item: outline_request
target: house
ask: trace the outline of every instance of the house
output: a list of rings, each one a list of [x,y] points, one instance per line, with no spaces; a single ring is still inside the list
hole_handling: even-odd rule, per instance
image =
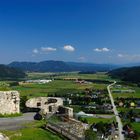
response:
[[[123,107],[124,105],[124,104],[121,100],[119,103],[119,107]]]
[[[133,102],[131,102],[130,105],[130,107],[134,108],[135,106],[136,108],[136,104]]]
[[[135,117],[134,121],[135,119],[135,122],[138,122],[139,124],[140,120],[140,115],[139,117]]]
[[[37,79],[39,80],[27,80],[26,83],[32,83],[45,84],[53,81],[51,80],[41,79],[43,80]]]
[[[137,101],[137,107],[140,108],[140,101]]]

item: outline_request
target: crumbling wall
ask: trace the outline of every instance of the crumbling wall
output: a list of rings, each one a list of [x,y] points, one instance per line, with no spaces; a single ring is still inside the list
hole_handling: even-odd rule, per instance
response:
[[[73,108],[63,106],[59,106],[59,110],[58,108],[59,114],[61,114],[67,117],[72,118],[73,118]]]
[[[20,113],[20,95],[18,91],[0,91],[0,114],[9,114]]]
[[[63,105],[63,100],[61,98],[49,97],[36,97],[38,98],[33,98],[29,99],[26,103],[26,106],[30,108],[38,108],[42,110],[44,114],[49,113],[53,113],[57,112],[58,108],[58,107]]]

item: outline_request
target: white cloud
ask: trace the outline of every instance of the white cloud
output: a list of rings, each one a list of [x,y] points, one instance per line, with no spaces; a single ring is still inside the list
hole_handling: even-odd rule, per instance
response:
[[[108,48],[101,48],[103,49],[101,50],[107,52],[111,50]]]
[[[73,46],[69,45],[66,45],[62,48],[66,51],[72,52],[76,50],[75,49]]]
[[[97,52],[109,52],[110,50],[110,49],[105,47],[103,48],[95,48],[94,51]]]
[[[87,59],[83,56],[82,56],[78,58],[80,61],[85,61]]]
[[[122,54],[118,54],[119,59],[120,58],[124,57],[124,55]]]
[[[41,51],[44,52],[50,52],[58,50],[56,48],[48,47],[41,47]]]
[[[140,61],[140,55],[138,54],[118,54],[117,56],[120,58],[122,58],[129,61]]]
[[[35,54],[38,54],[39,53],[38,49],[33,49],[33,51],[31,51]]]

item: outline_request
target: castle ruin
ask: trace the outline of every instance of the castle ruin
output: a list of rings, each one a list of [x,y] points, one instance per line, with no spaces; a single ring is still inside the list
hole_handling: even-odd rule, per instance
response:
[[[0,114],[11,114],[20,113],[20,96],[18,91],[0,91]]]

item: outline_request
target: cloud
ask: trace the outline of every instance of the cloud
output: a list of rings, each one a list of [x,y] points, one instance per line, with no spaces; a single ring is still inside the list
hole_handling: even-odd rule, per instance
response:
[[[130,61],[140,61],[140,54],[118,54],[117,57]]]
[[[82,56],[78,58],[78,60],[83,61],[85,61],[87,59],[83,56]]]
[[[39,53],[38,49],[33,49],[33,51],[31,51],[35,54],[38,54]]]
[[[120,58],[125,57],[123,56],[125,55],[121,54],[116,55]]]
[[[66,51],[72,52],[76,50],[75,49],[73,46],[69,45],[66,45],[62,48]]]
[[[41,47],[41,51],[44,52],[50,52],[58,50],[56,48],[48,47]]]
[[[97,52],[109,52],[110,50],[110,49],[105,47],[103,48],[95,48],[94,51]]]
[[[56,48],[48,47],[43,47],[36,49],[36,48],[32,50],[33,56],[35,56],[37,54],[42,54],[56,51],[57,49]]]

